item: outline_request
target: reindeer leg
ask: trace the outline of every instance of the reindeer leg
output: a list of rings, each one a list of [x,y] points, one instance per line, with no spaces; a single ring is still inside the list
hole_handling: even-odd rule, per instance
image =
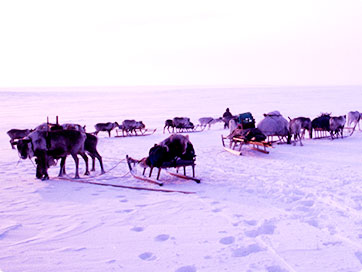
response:
[[[90,154],[89,155],[91,156],[92,160],[92,167],[90,171],[95,171],[95,156]]]
[[[98,159],[101,169],[101,174],[104,174],[105,173],[103,165],[102,158],[98,152],[96,151],[94,154],[94,156]],[[93,168],[94,168],[95,160],[94,158],[93,164]]]
[[[90,175],[88,163],[88,158],[86,154],[84,153],[80,153],[80,154],[84,160],[85,161],[86,169],[84,175]]]
[[[75,179],[79,179],[80,178],[79,173],[79,157],[78,159],[77,154],[72,154],[73,159],[74,159],[76,171],[75,172]]]
[[[294,139],[293,146],[296,146],[296,141],[297,143],[298,138],[297,134],[294,134]]]
[[[61,159],[60,166],[60,170],[58,176],[61,177],[65,174],[66,174],[65,171],[65,167],[66,157],[62,157]]]
[[[301,146],[303,146],[302,139],[301,135],[299,134],[300,147]]]

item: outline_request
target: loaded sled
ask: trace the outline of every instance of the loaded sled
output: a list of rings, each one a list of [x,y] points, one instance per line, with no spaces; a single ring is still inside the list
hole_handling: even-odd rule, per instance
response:
[[[139,160],[132,159],[128,156],[126,157],[130,173],[136,178],[148,182],[162,186],[164,184],[159,181],[162,168],[165,169],[168,174],[185,179],[193,180],[199,183],[200,179],[195,178],[195,151],[192,144],[189,140],[188,136],[177,134],[173,134],[160,143],[153,146],[149,151],[149,156]],[[156,180],[151,178],[154,167],[158,169]],[[192,167],[192,176],[186,176],[186,167]],[[140,175],[137,174],[137,168],[141,168],[142,174]],[[172,168],[176,168],[176,173],[167,170]],[[183,175],[178,173],[180,168],[183,168]],[[145,174],[147,169],[149,169],[149,173],[148,178]]]
[[[134,178],[158,185],[163,187],[163,183],[160,179],[161,169],[165,169],[167,174],[178,177],[183,179],[192,180],[198,183],[202,180],[195,178],[195,165],[196,165],[194,160],[177,160],[173,162],[164,162],[158,167],[152,167],[145,165],[143,160],[136,160],[132,158],[127,155],[126,158],[130,173]],[[192,176],[186,175],[186,167],[192,167]],[[157,168],[157,174],[156,179],[152,178],[153,168]],[[176,173],[167,170],[172,168],[176,168]],[[179,168],[183,168],[183,174],[179,174]],[[149,169],[149,174],[150,175],[146,176],[146,170]],[[138,170],[142,170],[142,174],[138,174]]]
[[[271,143],[266,141],[258,141],[248,140],[243,137],[237,136],[230,138],[221,135],[222,143],[225,150],[233,154],[238,155],[242,155],[242,147],[245,146],[249,146],[254,150],[267,154],[269,154],[269,152],[268,148],[269,148],[273,147]]]
[[[267,154],[270,152],[266,148],[272,147],[271,142],[265,141],[267,137],[264,133],[257,128],[255,128],[255,120],[250,112],[245,112],[247,113],[239,114],[236,120],[237,127],[229,136],[225,136],[221,135],[222,143],[225,150],[233,154],[242,155],[242,147],[248,145],[253,149],[260,152]]]
[[[267,142],[275,143],[280,144],[285,143],[289,143],[288,139],[289,131],[289,122],[281,115],[279,111],[274,111],[263,115],[265,118],[258,123],[257,128],[263,133],[267,136]]]
[[[138,134],[136,130],[133,132],[128,132],[128,130],[125,134],[125,131],[121,129],[116,129],[116,136],[114,137],[125,137],[142,136],[148,136],[154,134],[157,129],[136,129],[138,130]]]

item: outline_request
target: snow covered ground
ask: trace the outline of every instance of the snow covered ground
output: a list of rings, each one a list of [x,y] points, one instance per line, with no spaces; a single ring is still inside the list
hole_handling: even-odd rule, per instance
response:
[[[190,191],[196,194],[168,193],[125,189],[72,182],[74,163],[70,158],[67,164],[68,181],[57,178],[58,166],[50,169],[50,181],[35,180],[35,168],[30,160],[19,161],[17,152],[11,149],[6,131],[12,128],[31,128],[46,121],[47,115],[53,122],[58,114],[61,123],[71,122],[85,124],[89,132],[94,131],[94,123],[132,119],[143,120],[148,128],[158,128],[154,135],[142,137],[114,138],[100,132],[98,149],[103,157],[107,173],[100,176],[99,164],[90,179],[81,175],[81,180],[112,184],[153,188],[162,188],[134,179],[128,174],[124,161],[117,165],[128,154],[136,159],[146,156],[150,147],[170,135],[162,133],[164,121],[175,116],[188,116],[196,124],[198,118],[208,116],[219,117],[228,106],[233,114],[251,111],[258,123],[264,113],[278,109],[285,118],[303,116],[315,118],[322,112],[330,112],[334,115],[346,114],[352,110],[362,110],[362,87],[277,87],[271,88],[154,88],[111,88],[57,89],[52,92],[30,90],[11,92],[3,89],[0,93],[0,272],[83,271],[167,271],[184,272],[207,271],[267,271],[271,272],[298,271],[362,271],[362,133],[358,131],[350,137],[335,140],[325,139],[304,141],[304,146],[277,145],[267,155],[245,148],[243,156],[238,157],[223,150],[220,135],[229,133],[219,124],[202,132],[189,134],[197,155],[196,176],[202,179],[200,184],[171,177],[165,174],[160,175],[165,181],[164,189]],[[81,174],[85,163],[81,162]]]

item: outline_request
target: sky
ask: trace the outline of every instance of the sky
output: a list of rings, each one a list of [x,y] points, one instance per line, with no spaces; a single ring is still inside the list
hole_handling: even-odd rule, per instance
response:
[[[75,86],[132,86],[157,85],[362,85],[362,0],[222,0],[151,0],[98,0],[64,0],[60,1],[44,0],[0,0],[0,87]]]

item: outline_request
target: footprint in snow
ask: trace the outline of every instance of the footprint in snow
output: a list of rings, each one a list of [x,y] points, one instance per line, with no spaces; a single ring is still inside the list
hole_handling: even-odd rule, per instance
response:
[[[134,227],[130,230],[137,232],[141,232],[145,229],[142,227]]]
[[[249,255],[253,253],[257,253],[258,252],[266,250],[262,248],[257,244],[252,244],[246,247],[236,248],[238,249],[233,250],[233,252],[232,256],[235,257],[244,257]]]
[[[266,271],[269,272],[287,272],[289,271],[282,268],[277,265],[273,265],[273,266],[266,267]]]
[[[194,267],[196,266],[185,266],[181,267],[174,271],[177,272],[195,272],[198,270]]]
[[[152,255],[154,254],[150,252],[147,252],[140,254],[138,257],[143,260],[148,261],[152,261],[156,259],[156,256]]]
[[[228,245],[234,243],[235,239],[233,236],[228,236],[230,237],[225,237],[220,239],[219,242],[220,243],[226,245]]]
[[[157,241],[161,242],[166,241],[168,240],[170,236],[166,234],[161,234],[157,236],[153,239],[156,241]]]

